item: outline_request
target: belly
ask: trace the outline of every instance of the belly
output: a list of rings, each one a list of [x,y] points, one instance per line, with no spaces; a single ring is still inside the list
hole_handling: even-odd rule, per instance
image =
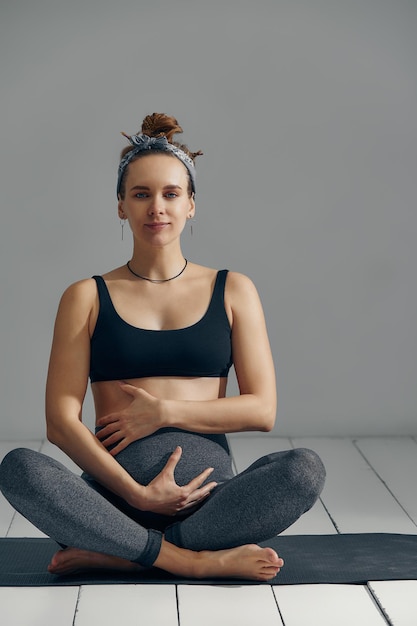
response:
[[[227,378],[177,378],[161,377],[159,378],[136,379],[125,381],[136,387],[143,389],[155,397],[176,400],[186,400],[207,401],[226,396]],[[95,406],[96,420],[111,413],[127,408],[132,401],[132,397],[121,389],[117,381],[94,382],[91,386]]]
[[[132,443],[115,457],[118,461],[135,480],[141,484],[146,485],[161,472],[175,448],[179,445],[183,450],[182,455],[174,473],[177,484],[181,486],[186,484],[208,467],[213,467],[214,471],[207,481],[222,482],[232,477],[233,473],[231,458],[227,451],[218,441],[214,441],[206,436],[176,429],[163,429],[150,436]]]

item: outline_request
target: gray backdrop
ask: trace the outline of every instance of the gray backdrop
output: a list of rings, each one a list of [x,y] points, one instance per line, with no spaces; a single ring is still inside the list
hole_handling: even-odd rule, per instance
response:
[[[130,254],[130,238],[121,243],[115,193],[118,153],[125,143],[118,131],[135,132],[145,114],[160,110],[177,116],[191,148],[205,151],[198,161],[197,217],[193,237],[184,233],[185,254],[198,263],[245,272],[255,281],[263,300],[276,364],[280,400],[276,432],[283,435],[373,435],[417,433],[416,296],[417,4],[414,0],[273,0],[243,1],[37,0],[0,0],[1,117],[0,182],[2,208],[0,232],[1,338],[1,439],[44,436],[43,404],[44,386],[54,318],[60,294],[69,283],[124,263]],[[91,422],[91,400],[87,401],[87,422]]]

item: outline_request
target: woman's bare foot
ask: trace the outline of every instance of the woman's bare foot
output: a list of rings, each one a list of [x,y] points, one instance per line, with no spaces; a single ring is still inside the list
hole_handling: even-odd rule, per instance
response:
[[[275,577],[283,566],[284,562],[272,548],[263,548],[254,544],[250,544],[227,550],[199,552],[200,561],[201,575],[198,577],[232,577],[259,580],[268,580]]]
[[[274,578],[285,563],[272,548],[263,548],[255,544],[251,544],[224,550],[195,552],[176,547],[163,539],[160,552],[154,566],[161,568],[174,574],[196,578],[237,578],[264,581]]]
[[[258,545],[252,544],[224,550],[195,552],[181,548],[167,542],[163,538],[160,552],[154,566],[176,575],[200,579],[205,578],[237,578],[264,581],[274,578],[285,563],[272,548],[262,548]],[[100,553],[73,548],[57,551],[48,567],[49,573],[63,575],[85,570],[111,570],[136,572],[143,571],[144,567],[125,559]]]
[[[69,574],[77,571],[90,569],[126,571],[141,571],[145,569],[139,565],[125,559],[100,553],[73,548],[68,548],[59,551],[53,556],[48,568],[49,572],[55,574]]]

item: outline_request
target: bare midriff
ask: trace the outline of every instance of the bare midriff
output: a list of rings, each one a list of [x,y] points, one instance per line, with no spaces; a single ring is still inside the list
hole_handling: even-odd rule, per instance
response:
[[[123,381],[146,391],[157,398],[174,400],[205,401],[225,397],[226,391],[227,379],[202,377],[193,378],[181,377],[154,377],[148,378],[130,379]],[[132,401],[132,397],[124,392],[117,381],[98,381],[91,385],[95,406],[96,420],[109,414],[127,408]]]

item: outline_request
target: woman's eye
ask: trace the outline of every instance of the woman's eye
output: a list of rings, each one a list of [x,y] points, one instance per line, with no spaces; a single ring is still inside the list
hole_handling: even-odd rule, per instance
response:
[[[147,194],[144,192],[138,192],[140,193],[136,193],[135,196],[137,198],[143,198],[147,197]]]
[[[178,195],[174,192],[170,192],[166,194],[166,197],[171,198],[176,198],[177,196]]]

